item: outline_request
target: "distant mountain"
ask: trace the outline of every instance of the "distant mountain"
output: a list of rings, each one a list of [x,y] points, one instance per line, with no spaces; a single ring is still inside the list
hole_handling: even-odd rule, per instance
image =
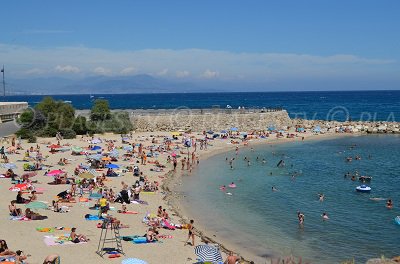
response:
[[[213,89],[186,81],[182,82],[159,78],[148,75],[142,74],[141,75],[129,76],[115,76],[111,77],[105,76],[93,76],[80,79],[71,79],[58,77],[23,79],[11,79],[8,84],[7,89],[10,94],[85,94],[132,93],[152,93],[175,92],[189,92],[216,91]]]

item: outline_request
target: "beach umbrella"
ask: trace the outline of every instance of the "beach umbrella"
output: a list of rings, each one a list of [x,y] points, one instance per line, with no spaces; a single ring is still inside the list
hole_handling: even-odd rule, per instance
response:
[[[268,129],[268,131],[273,131],[277,129],[273,126],[269,126]]]
[[[92,140],[91,141],[92,144],[96,144],[101,143],[101,140],[97,138],[95,138]]]
[[[61,174],[65,172],[61,170],[53,170],[49,172],[48,171],[47,176],[56,176]]]
[[[238,128],[237,127],[233,127],[229,129],[232,131],[238,131]]]
[[[6,164],[1,164],[1,168],[2,167],[6,169],[16,169],[17,167],[15,164],[11,163],[4,163]]]
[[[117,158],[119,156],[119,152],[116,150],[111,151],[109,154],[112,158],[113,157]]]
[[[102,156],[101,154],[96,154],[92,155],[89,155],[88,158],[91,159],[97,160],[101,160]]]
[[[11,191],[23,191],[28,189],[31,185],[26,183],[21,183],[23,184],[16,184],[10,188],[8,189]]]
[[[214,131],[210,130],[206,132],[209,134],[214,134]]]
[[[105,167],[108,168],[115,169],[119,168],[119,165],[115,164],[109,164]]]
[[[195,253],[202,261],[217,262],[223,261],[222,258],[221,254],[218,248],[217,248],[213,246],[204,244],[205,245],[199,245],[195,247]]]
[[[220,133],[224,134],[229,133],[225,130],[221,130],[221,132]]]
[[[85,179],[92,179],[96,177],[92,174],[88,172],[84,172],[80,174],[79,173],[79,177]]]
[[[25,205],[26,208],[33,209],[47,209],[48,207],[48,205],[46,203],[38,201],[35,201],[31,202]]]
[[[134,148],[130,145],[126,146],[124,146],[123,149],[127,151],[132,151],[133,149]]]
[[[110,161],[112,159],[109,157],[103,157],[102,160],[105,161]]]
[[[90,149],[93,151],[99,150],[102,148],[99,146],[95,146]]]
[[[83,152],[83,149],[82,148],[77,146],[74,146],[71,148],[72,152],[78,153]]]
[[[121,264],[149,264],[145,261],[140,259],[134,258],[130,258],[122,260]]]
[[[171,132],[172,136],[180,136],[181,133],[179,132],[172,132],[172,134]]]
[[[47,147],[50,147],[48,148],[56,149],[61,148],[61,146],[57,144],[53,144]]]
[[[98,193],[93,193],[91,194],[90,194],[89,198],[96,199],[102,198],[102,194]]]

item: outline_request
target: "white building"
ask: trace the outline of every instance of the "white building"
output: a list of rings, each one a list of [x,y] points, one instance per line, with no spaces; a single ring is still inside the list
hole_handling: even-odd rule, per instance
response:
[[[5,122],[12,120],[17,117],[21,114],[23,110],[28,108],[28,103],[26,102],[0,102],[0,123]]]

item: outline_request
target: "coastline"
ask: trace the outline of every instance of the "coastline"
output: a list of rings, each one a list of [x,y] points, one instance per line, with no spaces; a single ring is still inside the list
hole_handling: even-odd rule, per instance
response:
[[[170,208],[182,223],[188,223],[190,219],[196,219],[194,215],[189,212],[188,208],[189,204],[180,200],[185,197],[180,194],[176,187],[182,184],[182,175],[176,172],[170,171],[162,185],[162,189],[167,193],[163,199]],[[214,230],[207,231],[207,229],[203,223],[196,222],[196,235],[204,242],[218,245],[222,252],[223,252],[227,255],[231,251],[240,256],[245,263],[250,263],[250,261],[255,261],[255,263],[260,263],[260,261],[266,261],[265,257],[257,256],[252,252],[247,250],[239,249],[237,245],[228,241],[228,238],[217,236]],[[253,146],[286,144],[301,141],[301,136],[304,136],[304,141],[317,140],[325,140],[334,139],[346,136],[359,136],[363,134],[333,133],[321,134],[317,135],[310,133],[303,133],[300,137],[294,138],[279,138],[267,139],[268,141],[261,139],[250,141],[249,145],[244,147],[249,148]],[[212,148],[209,152],[199,154],[202,161],[209,159],[216,155],[234,151],[234,145],[230,145],[225,143],[225,145],[220,145],[220,143],[216,149]],[[272,249],[267,248],[266,250],[268,257],[271,261],[281,257],[278,252],[273,252]]]

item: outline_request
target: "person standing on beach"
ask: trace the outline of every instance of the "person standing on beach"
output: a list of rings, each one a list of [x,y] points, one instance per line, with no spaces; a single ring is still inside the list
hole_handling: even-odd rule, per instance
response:
[[[194,243],[195,238],[194,231],[193,233],[194,229],[193,223],[194,225],[194,220],[192,219],[188,225],[188,237],[185,243],[186,245],[191,238],[192,240],[192,246],[195,246],[195,241]]]
[[[176,171],[177,163],[178,163],[176,157],[173,157],[173,163],[174,171]]]

